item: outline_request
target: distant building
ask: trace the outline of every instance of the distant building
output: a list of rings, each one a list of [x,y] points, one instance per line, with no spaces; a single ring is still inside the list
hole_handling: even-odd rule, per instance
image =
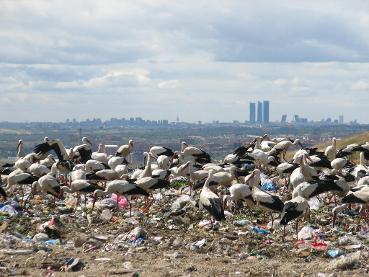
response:
[[[249,118],[250,123],[255,123],[256,121],[256,104],[252,102],[250,102],[249,107],[250,111],[250,115]]]
[[[263,101],[263,123],[268,124],[269,122],[269,101]]]
[[[263,106],[262,102],[258,101],[257,108],[257,123],[263,123]]]
[[[341,115],[339,117],[339,123],[340,125],[344,124],[344,117],[345,116]]]
[[[285,113],[283,116],[282,114],[281,123],[287,123],[287,116]]]

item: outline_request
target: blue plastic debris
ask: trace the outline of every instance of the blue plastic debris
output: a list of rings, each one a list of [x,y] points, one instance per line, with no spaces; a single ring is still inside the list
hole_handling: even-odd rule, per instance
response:
[[[250,221],[243,219],[239,219],[241,220],[236,220],[234,224],[237,226],[244,226],[250,223]]]
[[[271,182],[266,182],[262,184],[261,188],[266,191],[269,191],[273,192],[277,191],[277,188],[275,184]]]
[[[141,245],[143,244],[145,240],[144,237],[138,237],[137,239],[131,240],[132,245],[136,246]]]
[[[254,226],[252,229],[256,234],[264,234],[262,235],[270,234],[270,231],[265,229]]]
[[[0,212],[6,213],[11,217],[16,216],[18,215],[18,211],[11,205],[6,205],[0,208]]]
[[[340,256],[344,253],[343,252],[341,249],[331,249],[327,251],[328,256],[332,257],[330,258],[335,258]]]
[[[61,244],[59,239],[52,239],[48,240],[44,242],[45,244],[54,245],[60,245]]]

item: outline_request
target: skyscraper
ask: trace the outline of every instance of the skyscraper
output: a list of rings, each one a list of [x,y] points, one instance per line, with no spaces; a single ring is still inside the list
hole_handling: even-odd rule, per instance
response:
[[[269,101],[263,101],[263,123],[268,124],[269,122]]]
[[[344,116],[343,115],[339,115],[339,123],[340,125],[344,124]]]
[[[257,123],[262,123],[263,121],[263,106],[262,102],[258,101],[257,110]]]
[[[256,121],[256,104],[252,102],[251,101],[249,106],[250,110],[250,114],[249,119],[250,123],[255,123]]]

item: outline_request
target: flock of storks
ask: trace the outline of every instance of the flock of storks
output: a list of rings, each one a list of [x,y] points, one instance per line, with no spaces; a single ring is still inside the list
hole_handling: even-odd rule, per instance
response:
[[[133,140],[129,140],[128,144],[118,147],[115,155],[107,155],[103,144],[99,144],[97,152],[92,152],[92,143],[87,137],[82,138],[82,144],[69,149],[59,140],[45,137],[43,142],[35,146],[33,152],[28,154],[24,153],[23,141],[19,140],[17,148],[17,160],[12,164],[3,164],[0,169],[2,183],[0,189],[3,198],[20,193],[24,203],[37,192],[51,194],[54,198],[64,199],[63,193],[71,193],[84,194],[85,206],[88,193],[93,199],[92,211],[94,209],[96,199],[114,194],[126,197],[129,204],[130,214],[132,199],[143,211],[148,211],[154,200],[152,196],[153,191],[171,188],[171,183],[179,178],[186,181],[191,197],[197,201],[199,208],[206,209],[210,216],[210,223],[213,227],[214,220],[221,221],[225,219],[225,209],[235,212],[245,204],[251,209],[256,206],[270,212],[273,224],[273,214],[279,213],[278,222],[285,227],[291,221],[304,216],[306,220],[310,216],[309,199],[316,196],[325,197],[325,202],[334,201],[332,224],[335,224],[337,214],[345,209],[352,208],[351,204],[356,203],[361,210],[360,221],[369,200],[369,170],[366,164],[369,157],[369,142],[362,144],[352,144],[337,150],[336,138],[332,138],[332,143],[321,152],[316,148],[304,147],[299,139],[272,139],[265,135],[253,139],[248,143],[240,146],[222,160],[215,162],[208,153],[199,148],[183,142],[179,151],[175,151],[163,146],[154,146],[144,153],[144,167],[135,169],[132,162]],[[273,193],[262,188],[262,181],[266,178],[272,180],[279,188]],[[24,186],[28,187],[28,196],[24,195]]]

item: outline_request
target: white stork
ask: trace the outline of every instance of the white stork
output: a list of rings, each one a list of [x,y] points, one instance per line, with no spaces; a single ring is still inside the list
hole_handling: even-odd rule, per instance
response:
[[[213,192],[209,187],[210,182],[213,176],[213,171],[209,171],[209,174],[201,191],[199,201],[199,207],[201,208],[205,208],[209,213],[209,214],[215,218],[215,220],[220,221],[225,220],[225,218],[223,206],[221,200],[218,195]],[[211,224],[213,227],[213,221],[214,220],[210,219]]]

